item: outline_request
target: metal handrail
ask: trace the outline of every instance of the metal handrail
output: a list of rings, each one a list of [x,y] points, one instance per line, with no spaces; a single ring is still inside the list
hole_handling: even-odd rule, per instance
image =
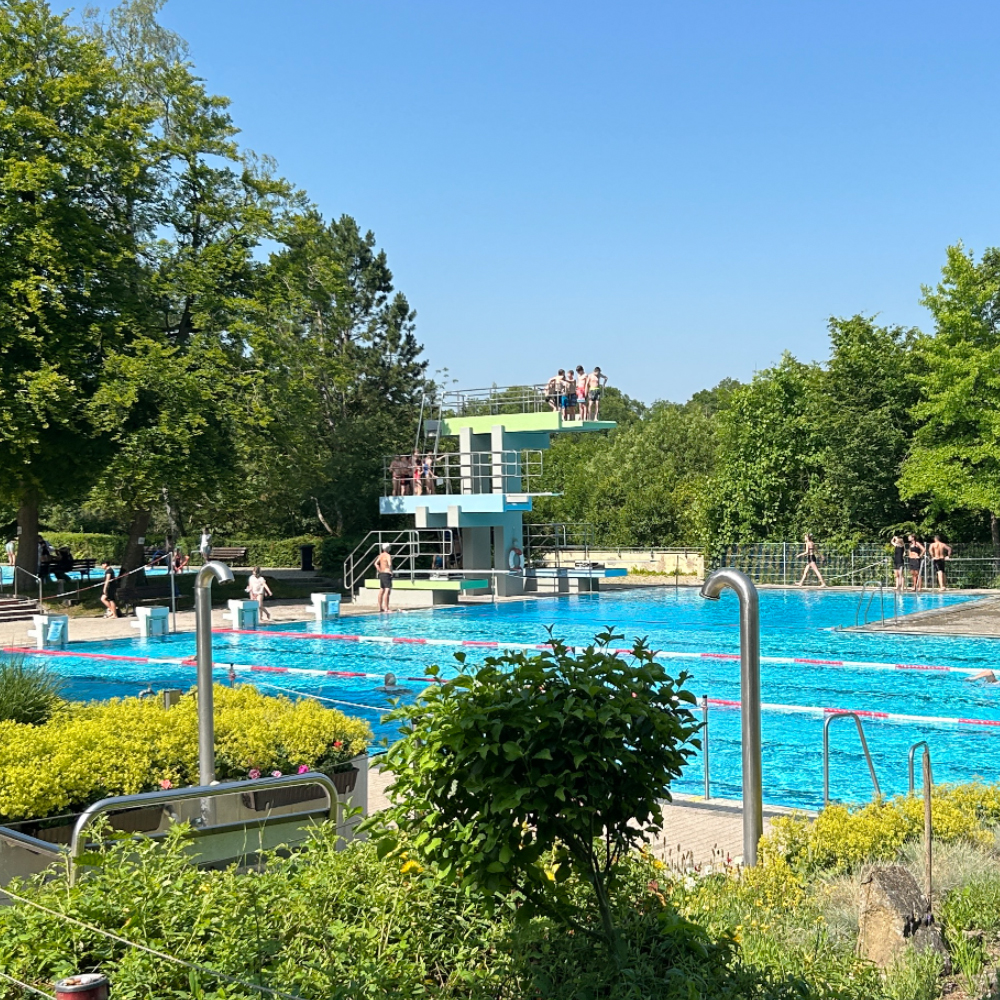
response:
[[[313,784],[321,785],[330,797],[329,819],[336,821],[340,804],[336,788],[330,778],[322,772],[308,772],[304,774],[254,779],[195,786],[182,789],[168,789],[102,799],[91,805],[81,813],[75,824],[70,843],[69,854],[71,862],[71,882],[86,845],[82,834],[99,816],[111,812],[195,799],[213,799],[221,796],[274,788],[285,788]]]
[[[526,564],[533,565],[536,559],[548,553],[554,554],[556,568],[560,567],[561,553],[571,549],[582,549],[584,562],[589,559],[589,550],[595,545],[595,530],[589,522],[562,522],[540,523],[525,522],[523,526],[524,551]]]
[[[925,755],[928,761],[928,767],[930,770],[930,747],[926,740],[921,740],[911,746],[908,753],[908,794],[912,796],[915,790],[915,776],[914,767],[916,750],[923,745]],[[931,782],[933,782],[933,775],[931,770]]]
[[[387,456],[384,460],[384,496],[414,496],[418,487],[423,495],[446,494],[450,495],[513,494],[532,494],[532,480],[537,484],[543,470],[543,453],[540,449],[433,453],[425,452]],[[418,467],[420,476],[413,475]]]
[[[459,528],[406,528],[396,530],[380,530],[370,531],[361,542],[345,559],[343,574],[343,588],[352,598],[359,583],[372,566],[383,545],[389,545],[394,564],[394,576],[407,575],[412,581],[419,573],[416,563],[421,557],[450,556],[454,555],[454,541]]]
[[[823,792],[824,806],[829,803],[829,727],[836,718],[849,717],[853,719],[856,725],[874,788],[876,800],[881,800],[882,794],[864,733],[860,716],[854,712],[835,712],[825,720],[823,730]]]
[[[500,387],[494,386],[486,388],[466,390],[454,390],[444,393],[441,399],[441,414],[446,419],[445,413],[453,413],[456,417],[483,415],[490,415],[539,412],[550,409],[545,384],[529,384],[525,385]]]
[[[863,583],[856,610],[855,621],[855,628],[861,624],[861,606],[870,586],[872,588],[867,605],[865,609],[864,620],[864,624],[868,624],[868,615],[873,601],[875,597],[877,587],[880,600],[881,620],[883,627],[885,622],[884,609],[884,583],[879,580],[869,581]]]
[[[737,592],[740,607],[741,719],[743,802],[743,852],[744,864],[749,867],[756,866],[759,842],[763,833],[760,661],[759,598],[754,584],[744,573],[735,569],[726,568],[714,571],[701,588],[701,596],[710,600],[718,600],[723,589],[727,587]]]

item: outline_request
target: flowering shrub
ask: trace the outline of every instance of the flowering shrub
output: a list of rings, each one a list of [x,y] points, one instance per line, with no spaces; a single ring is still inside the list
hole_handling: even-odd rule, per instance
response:
[[[812,821],[803,816],[780,817],[772,821],[772,832],[762,841],[761,852],[765,860],[786,859],[796,870],[845,872],[866,861],[893,861],[905,842],[923,836],[924,810],[922,798],[900,796],[885,802],[874,802],[858,809],[838,804],[829,805]],[[933,791],[932,818],[935,839],[944,842],[967,841],[981,844],[990,842],[994,836],[987,826],[1000,819],[1000,790],[996,786],[971,784],[953,787],[938,787]]]
[[[79,809],[104,796],[127,794],[198,783],[197,701],[193,693],[183,697],[178,705],[165,711],[154,699],[129,698],[67,707],[42,726],[32,726],[0,721],[0,821],[39,818]],[[301,767],[324,770],[365,752],[371,734],[368,724],[307,700],[297,702],[265,696],[248,686],[235,689],[215,687],[217,772],[220,780],[247,777],[251,768],[263,773],[293,773]]]

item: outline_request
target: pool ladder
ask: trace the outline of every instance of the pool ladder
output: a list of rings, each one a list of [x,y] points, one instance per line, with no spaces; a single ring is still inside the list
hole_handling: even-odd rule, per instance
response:
[[[881,801],[882,795],[880,786],[864,732],[860,715],[855,712],[836,712],[829,715],[824,723],[823,734],[823,802],[825,807],[830,802],[829,789],[829,728],[836,718],[850,717],[855,723],[874,789],[874,801]],[[926,759],[929,772],[933,783],[933,776],[930,770],[930,749],[927,741],[921,740],[911,746],[908,752],[908,793],[913,796],[915,787],[914,770],[915,756],[918,748],[923,747],[923,755]]]
[[[879,600],[880,622],[883,629],[886,623],[884,594],[885,586],[884,582],[880,580],[872,580],[863,584],[856,611],[855,620],[855,627],[868,624],[872,604],[878,595]],[[893,588],[893,601],[892,618],[898,617],[899,610],[898,606],[899,592]],[[868,602],[865,607],[863,622],[861,618],[861,611],[866,595],[868,596]]]

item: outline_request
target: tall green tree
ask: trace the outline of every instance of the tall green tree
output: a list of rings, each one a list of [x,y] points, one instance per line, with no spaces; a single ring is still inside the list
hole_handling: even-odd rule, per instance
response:
[[[107,439],[89,420],[85,403],[99,387],[107,354],[128,345],[138,304],[138,248],[148,222],[134,207],[148,200],[152,169],[144,148],[150,113],[125,99],[120,76],[100,45],[72,29],[40,0],[12,0],[0,8],[0,238],[5,250],[0,257],[0,492],[17,503],[22,534],[17,566],[30,573],[35,570],[39,499],[72,494],[106,455]]]
[[[935,319],[935,334],[920,342],[920,355],[924,366],[923,393],[914,411],[919,422],[899,481],[903,496],[924,499],[932,512],[969,511],[988,517],[994,546],[1000,555],[1000,414],[996,405],[1000,394],[1000,249],[988,248],[977,263],[974,254],[959,244],[948,248],[941,282],[934,288],[924,287],[923,303]]]

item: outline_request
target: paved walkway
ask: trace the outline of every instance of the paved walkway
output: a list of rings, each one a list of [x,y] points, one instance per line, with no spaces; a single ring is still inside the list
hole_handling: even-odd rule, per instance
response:
[[[709,802],[690,796],[676,796],[673,802],[664,806],[665,823],[663,836],[651,846],[652,853],[670,867],[683,871],[692,867],[738,860],[743,855],[742,802],[727,800],[713,800]],[[369,772],[368,789],[369,812],[375,812],[387,807],[389,803],[384,790],[392,781],[391,773],[378,767],[377,758]],[[794,812],[786,807],[764,807],[764,832],[768,832],[772,818]]]
[[[1000,637],[1000,598],[993,592],[985,592],[985,596],[962,604],[908,615],[893,620],[884,628],[875,624],[865,627],[862,631],[870,631],[905,634],[933,634],[990,637]]]

